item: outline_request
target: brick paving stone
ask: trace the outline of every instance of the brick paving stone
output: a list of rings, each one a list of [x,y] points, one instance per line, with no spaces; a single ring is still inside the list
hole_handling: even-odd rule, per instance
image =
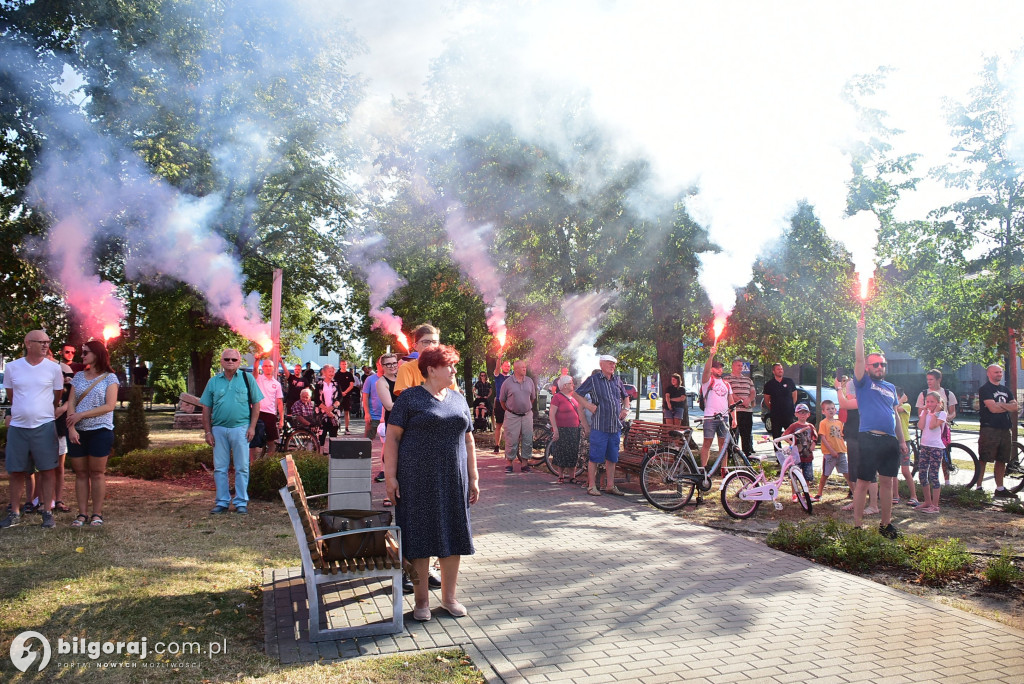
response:
[[[925,676],[939,676],[943,682],[1024,682],[1024,632],[767,548],[760,542],[688,524],[686,514],[670,515],[648,508],[639,496],[591,498],[573,488],[551,487],[542,473],[505,478],[502,460],[480,455],[482,498],[472,511],[477,555],[463,559],[458,588],[471,615],[456,621],[438,609],[432,622],[421,624],[411,620],[411,599],[406,597],[406,633],[336,643],[337,657],[347,658],[452,645],[464,647],[495,682],[564,681],[732,681],[799,682],[924,681]],[[285,662],[310,662],[332,652],[330,646],[304,644],[307,625],[305,590],[297,568],[267,570],[264,574],[264,617],[266,654]],[[350,615],[376,620],[389,613],[387,582],[382,586],[365,585],[371,600],[356,605],[345,585],[330,595],[332,621]],[[892,640],[910,644],[921,632],[940,633],[947,647],[940,667],[910,650],[902,655],[890,651]]]

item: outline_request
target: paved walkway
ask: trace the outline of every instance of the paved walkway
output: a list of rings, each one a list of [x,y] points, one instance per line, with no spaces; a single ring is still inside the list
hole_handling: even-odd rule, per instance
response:
[[[310,645],[306,640],[306,598],[296,569],[265,571],[266,652],[284,663],[344,658],[450,646],[463,646],[490,681],[519,682],[764,682],[1024,682],[1024,632],[767,548],[760,543],[687,523],[684,517],[659,512],[643,504],[640,495],[590,497],[580,488],[555,485],[547,473],[505,475],[501,460],[484,453],[481,464],[482,498],[472,511],[477,555],[463,559],[459,587],[470,616],[456,620],[439,608],[439,592],[433,592],[434,619],[422,624],[411,619],[412,601],[408,596],[405,634]],[[385,585],[363,586],[358,602],[337,593],[331,615],[344,620],[343,597],[351,614],[388,615]]]

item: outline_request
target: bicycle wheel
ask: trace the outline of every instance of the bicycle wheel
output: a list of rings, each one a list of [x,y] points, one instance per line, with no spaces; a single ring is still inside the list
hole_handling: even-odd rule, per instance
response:
[[[1016,493],[1024,489],[1024,446],[1019,442],[1015,442],[1013,454],[1006,468],[1004,476],[1004,487],[1014,493]]]
[[[309,452],[315,452],[319,450],[319,444],[317,439],[310,431],[303,429],[299,429],[292,432],[288,437],[285,447],[286,452],[304,451]]]
[[[552,452],[555,441],[549,441],[545,447],[543,456],[544,464],[550,473],[557,476],[559,474],[557,468],[553,462],[553,456]]]
[[[981,468],[979,458],[969,447],[953,442],[950,446],[950,480],[951,484],[962,485],[973,488],[977,483],[981,475]]]
[[[744,519],[751,517],[760,505],[760,501],[754,500],[744,500],[739,497],[739,493],[753,485],[755,478],[748,472],[740,470],[729,474],[723,482],[721,492],[721,499],[724,510],[733,518]]]
[[[647,455],[642,462],[640,481],[642,491],[646,499],[655,507],[663,510],[672,511],[682,508],[690,501],[694,491],[694,481],[686,478],[694,476],[689,464],[681,455],[671,451],[662,451]]]
[[[790,480],[794,494],[795,494],[800,505],[809,516],[812,512],[812,502],[808,487],[802,472],[792,467],[789,473]]]
[[[540,466],[546,462],[546,451],[550,442],[551,434],[550,428],[546,426],[542,427],[535,425],[533,430],[532,453],[526,456],[528,463],[532,466]]]
[[[587,476],[589,465],[589,437],[585,435],[581,435],[578,455],[576,464],[572,479],[578,480]]]

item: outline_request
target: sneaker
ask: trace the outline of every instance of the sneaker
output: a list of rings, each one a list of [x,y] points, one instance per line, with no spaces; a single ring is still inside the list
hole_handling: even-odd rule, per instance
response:
[[[820,502],[822,496],[816,495],[812,497],[812,501],[815,502]]]
[[[39,512],[31,502],[27,502],[21,506],[21,516],[25,516],[31,514]]]
[[[996,489],[994,494],[994,498],[1018,499],[1017,495],[1009,490],[1004,488],[1005,489]]]
[[[385,475],[384,471],[380,471],[374,479],[374,481],[379,483],[385,481]]]
[[[524,473],[531,472],[531,469],[532,470],[530,466],[526,464],[522,464],[521,467],[521,471],[519,472]]]
[[[505,469],[505,473],[513,473],[513,467],[510,463],[509,465],[507,465]]]
[[[428,571],[428,586],[431,588],[441,588],[441,579],[439,573],[435,569],[431,568]]]
[[[247,507],[245,506],[236,506],[235,510],[236,514],[242,515],[246,515],[248,514]]]
[[[230,510],[227,506],[218,505],[214,507],[208,512],[212,515],[225,514]]]
[[[891,523],[885,526],[879,525],[879,533],[884,537],[894,540],[903,536],[901,532]]]
[[[498,454],[499,453],[499,449],[497,445],[496,444],[493,448],[493,452],[494,454]]]
[[[42,520],[41,527],[48,529],[55,527],[55,521],[51,511],[41,511]]]
[[[12,527],[20,524],[21,520],[21,515],[13,511],[9,511],[6,517],[2,520],[0,520],[0,528]]]
[[[403,594],[406,595],[414,593],[415,589],[410,577],[405,573],[403,573],[402,578],[402,586]]]

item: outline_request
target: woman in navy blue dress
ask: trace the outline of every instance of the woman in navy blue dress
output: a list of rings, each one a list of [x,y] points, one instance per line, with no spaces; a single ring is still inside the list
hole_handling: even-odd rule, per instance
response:
[[[479,498],[478,476],[470,410],[464,396],[450,388],[454,380],[459,356],[454,347],[439,345],[421,353],[416,362],[425,379],[422,385],[405,390],[396,399],[389,418],[383,455],[387,496],[396,503],[396,523],[402,530],[403,555],[412,563],[416,573],[414,618],[422,621],[431,619],[427,578],[430,557],[437,556],[440,563],[442,607],[455,617],[467,615],[466,608],[456,599],[456,585],[461,556],[474,553],[468,507]]]

